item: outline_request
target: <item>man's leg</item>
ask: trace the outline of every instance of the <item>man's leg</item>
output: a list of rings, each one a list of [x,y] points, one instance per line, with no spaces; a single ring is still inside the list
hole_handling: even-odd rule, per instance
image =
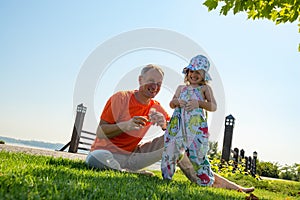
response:
[[[161,136],[151,141],[141,145],[137,147],[137,148],[128,159],[126,168],[133,170],[139,170],[149,166],[161,160],[163,149],[164,144],[164,140],[163,136]]]
[[[111,152],[106,150],[95,150],[91,152],[90,151],[86,159],[86,162],[88,166],[101,169],[107,169],[122,170],[122,169],[118,161],[116,160]]]
[[[89,153],[86,159],[86,162],[88,166],[100,169],[111,169],[120,171],[125,172],[142,174],[151,176],[155,175],[151,172],[143,171],[137,171],[129,169],[126,168],[127,164],[127,161],[129,157],[128,155],[120,154],[113,154],[109,151],[105,150],[96,150],[94,151]]]

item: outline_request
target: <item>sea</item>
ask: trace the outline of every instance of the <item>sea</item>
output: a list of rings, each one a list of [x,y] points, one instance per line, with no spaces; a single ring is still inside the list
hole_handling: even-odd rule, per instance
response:
[[[4,141],[6,143],[4,144],[19,146],[35,148],[37,148],[49,150],[57,150],[61,149],[64,145],[65,144],[59,143],[52,143],[40,141],[30,140],[24,140],[12,138],[8,137],[0,136],[0,141]]]

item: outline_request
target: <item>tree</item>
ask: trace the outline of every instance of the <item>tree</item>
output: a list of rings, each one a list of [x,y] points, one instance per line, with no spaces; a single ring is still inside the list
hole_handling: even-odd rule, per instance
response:
[[[281,179],[290,180],[294,180],[298,179],[296,177],[296,170],[295,168],[291,166],[285,165],[284,167],[280,168],[279,178]]]
[[[209,11],[216,9],[220,2],[221,6],[220,14],[226,16],[229,11],[233,11],[233,15],[240,12],[246,12],[248,16],[248,19],[266,19],[271,20],[277,24],[296,21],[298,19],[299,34],[300,32],[300,0],[206,0],[203,4],[207,7]],[[300,43],[298,46],[298,51],[300,51]]]
[[[279,178],[289,180],[300,181],[300,164],[295,163],[294,165],[290,166],[286,165],[280,169],[280,171]]]

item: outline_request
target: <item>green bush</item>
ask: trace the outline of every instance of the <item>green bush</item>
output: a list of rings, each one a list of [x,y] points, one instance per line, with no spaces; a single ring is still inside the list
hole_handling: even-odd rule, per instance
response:
[[[256,170],[258,175],[261,176],[276,178],[279,178],[279,172],[280,174],[279,165],[278,163],[266,162],[261,162],[257,161],[257,170]]]

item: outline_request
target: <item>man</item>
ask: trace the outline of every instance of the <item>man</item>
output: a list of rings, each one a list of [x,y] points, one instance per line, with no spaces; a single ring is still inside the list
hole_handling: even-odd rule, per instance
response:
[[[164,73],[162,69],[156,65],[149,64],[143,68],[138,79],[139,83],[139,89],[130,91],[121,91],[116,93],[110,97],[105,106],[101,115],[99,125],[97,129],[96,138],[91,147],[91,151],[86,158],[86,162],[89,166],[102,169],[111,169],[153,175],[153,172],[141,171],[137,171],[161,160],[164,144],[163,136],[158,137],[144,144],[139,144],[152,124],[159,126],[164,130],[167,128],[167,122],[171,118],[162,107],[159,102],[153,99],[159,92],[163,81]],[[223,178],[215,173],[215,180],[214,187],[218,187],[237,190],[245,192],[252,192],[255,188],[244,188]],[[196,174],[191,163],[185,155],[178,165],[183,172],[192,182],[196,182]]]
[[[86,161],[89,166],[103,169],[108,168],[119,170],[137,171],[146,167],[160,160],[163,149],[163,136],[157,138],[144,144],[139,144],[142,139],[151,125],[155,125],[160,126],[163,130],[166,129],[167,121],[170,118],[166,111],[161,107],[160,103],[153,99],[159,92],[163,81],[164,73],[162,69],[155,65],[150,64],[143,68],[138,79],[139,83],[139,89],[131,91],[120,91],[111,96],[107,102],[102,113],[99,125],[97,129],[97,136],[91,147],[91,151],[87,157]]]

